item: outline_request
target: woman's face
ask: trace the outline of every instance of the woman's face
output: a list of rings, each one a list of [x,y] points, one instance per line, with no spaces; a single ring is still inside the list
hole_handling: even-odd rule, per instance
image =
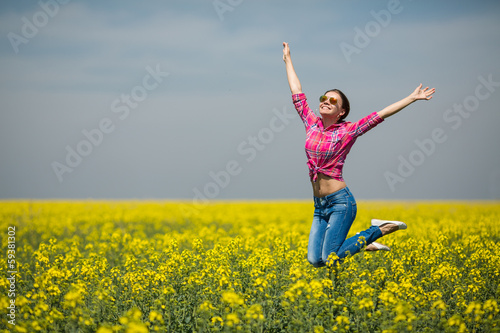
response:
[[[323,118],[325,116],[336,118],[337,121],[344,114],[344,110],[342,108],[342,101],[341,97],[337,92],[332,91],[328,92],[327,92],[325,96],[329,97],[326,101],[322,102],[320,102],[319,108],[319,112]],[[330,96],[336,99],[336,103],[332,104],[331,104],[330,100]]]

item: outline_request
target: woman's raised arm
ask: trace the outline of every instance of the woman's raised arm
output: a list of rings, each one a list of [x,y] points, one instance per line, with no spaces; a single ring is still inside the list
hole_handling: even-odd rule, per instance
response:
[[[380,111],[378,111],[378,115],[382,118],[386,118],[395,114],[412,103],[418,100],[430,100],[435,91],[435,88],[429,89],[429,86],[422,90],[422,83],[414,91],[414,92],[407,97],[395,103],[394,103]]]
[[[294,69],[290,55],[290,49],[288,43],[284,42],[283,43],[283,59],[285,63],[288,81],[290,88],[292,94],[297,94],[302,93],[302,88],[299,80]]]

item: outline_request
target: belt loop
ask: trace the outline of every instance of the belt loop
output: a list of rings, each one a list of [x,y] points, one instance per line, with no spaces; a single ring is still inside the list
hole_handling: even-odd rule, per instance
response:
[[[330,196],[332,195],[328,195],[324,197],[324,201],[326,205],[329,205],[330,203]]]

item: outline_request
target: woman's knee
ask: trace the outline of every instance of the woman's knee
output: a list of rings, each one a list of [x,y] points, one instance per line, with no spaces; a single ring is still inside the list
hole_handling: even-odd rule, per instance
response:
[[[326,265],[325,264],[321,257],[314,256],[310,254],[309,253],[307,258],[309,263],[315,267],[316,268],[322,267]]]

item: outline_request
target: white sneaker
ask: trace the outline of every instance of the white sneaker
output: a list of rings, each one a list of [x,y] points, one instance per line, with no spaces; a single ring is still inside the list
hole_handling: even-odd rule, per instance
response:
[[[391,249],[385,245],[375,242],[372,242],[374,243],[370,243],[372,244],[379,250],[387,251],[391,251]]]
[[[398,225],[400,231],[402,229],[407,229],[407,225],[403,222],[397,221],[390,221],[386,220],[372,219],[371,221],[371,225],[373,226],[377,226],[379,227],[389,223]]]

